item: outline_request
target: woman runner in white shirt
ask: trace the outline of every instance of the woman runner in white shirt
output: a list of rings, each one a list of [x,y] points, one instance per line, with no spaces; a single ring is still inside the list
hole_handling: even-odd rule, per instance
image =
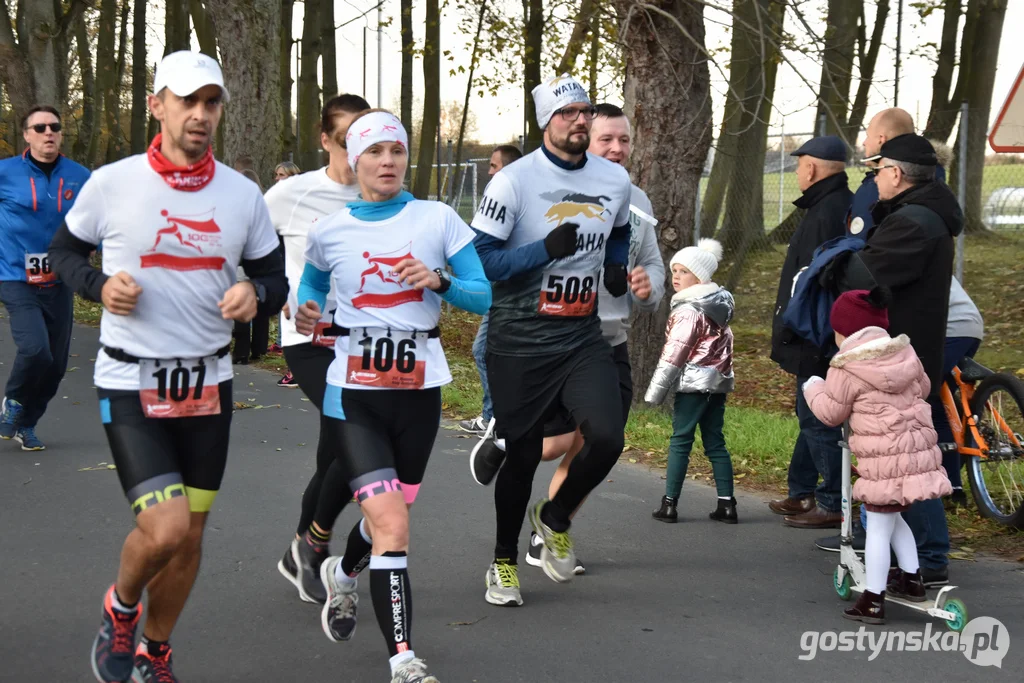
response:
[[[371,600],[389,650],[393,683],[438,683],[412,649],[410,632],[412,600],[407,567],[409,540],[408,506],[416,499],[441,417],[441,386],[452,381],[437,328],[442,300],[479,315],[487,312],[491,301],[490,287],[472,242],[474,234],[452,209],[443,203],[417,200],[401,188],[408,162],[408,136],[400,121],[387,111],[371,110],[352,120],[346,140],[349,161],[359,181],[362,200],[349,203],[346,209],[318,222],[308,234],[305,268],[298,293],[297,332],[312,334],[332,283],[337,305],[334,315],[335,359],[329,369],[322,413],[323,429],[365,517],[351,531],[344,556],[323,561],[320,574],[328,594],[321,621],[328,638],[337,641],[350,639],[356,624],[356,576],[369,564]],[[328,543],[313,523],[304,538],[309,543]],[[444,269],[448,263],[454,268],[452,277]]]

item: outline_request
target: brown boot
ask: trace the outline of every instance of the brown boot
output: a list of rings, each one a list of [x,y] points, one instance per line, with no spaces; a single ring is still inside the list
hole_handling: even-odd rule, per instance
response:
[[[927,599],[925,587],[920,571],[910,574],[898,568],[892,568],[889,572],[886,592],[892,597],[898,597],[913,602],[925,602]]]
[[[799,497],[788,497],[784,499],[778,499],[770,501],[768,505],[772,512],[779,515],[798,515],[802,513],[808,512],[815,507],[815,500],[813,495]]]
[[[809,511],[798,515],[786,516],[784,519],[784,524],[789,527],[810,529],[837,528],[841,527],[842,516],[842,512],[830,512],[820,507],[816,506]]]
[[[856,604],[852,607],[844,610],[844,617],[851,620],[860,621],[867,624],[883,624],[885,621],[885,613],[884,604],[885,592],[877,594],[865,590],[861,595]]]

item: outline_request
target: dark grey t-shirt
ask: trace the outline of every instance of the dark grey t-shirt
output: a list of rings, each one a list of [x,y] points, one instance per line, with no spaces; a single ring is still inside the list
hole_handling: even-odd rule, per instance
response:
[[[589,153],[583,168],[569,170],[557,166],[539,149],[501,170],[489,183],[471,226],[475,229],[505,241],[505,248],[514,249],[543,239],[556,227],[565,222],[579,223],[577,253],[569,257],[550,261],[538,268],[492,285],[492,306],[489,318],[488,351],[501,355],[522,356],[563,353],[602,336],[597,310],[597,297],[607,241],[613,227],[628,225],[631,184],[628,173],[620,166]]]

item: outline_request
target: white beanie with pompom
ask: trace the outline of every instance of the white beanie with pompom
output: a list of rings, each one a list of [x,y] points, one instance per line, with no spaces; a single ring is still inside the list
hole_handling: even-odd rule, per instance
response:
[[[717,269],[723,253],[721,244],[716,240],[708,238],[703,238],[698,241],[698,246],[692,246],[679,250],[671,259],[670,266],[678,264],[683,266],[691,272],[703,283],[710,282]]]

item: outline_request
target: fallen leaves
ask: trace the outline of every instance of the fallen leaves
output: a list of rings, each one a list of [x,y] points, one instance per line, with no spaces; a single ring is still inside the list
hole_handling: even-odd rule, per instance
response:
[[[96,466],[80,468],[78,470],[79,472],[90,471],[104,471],[117,470],[116,465],[111,463],[101,462],[96,465]]]

